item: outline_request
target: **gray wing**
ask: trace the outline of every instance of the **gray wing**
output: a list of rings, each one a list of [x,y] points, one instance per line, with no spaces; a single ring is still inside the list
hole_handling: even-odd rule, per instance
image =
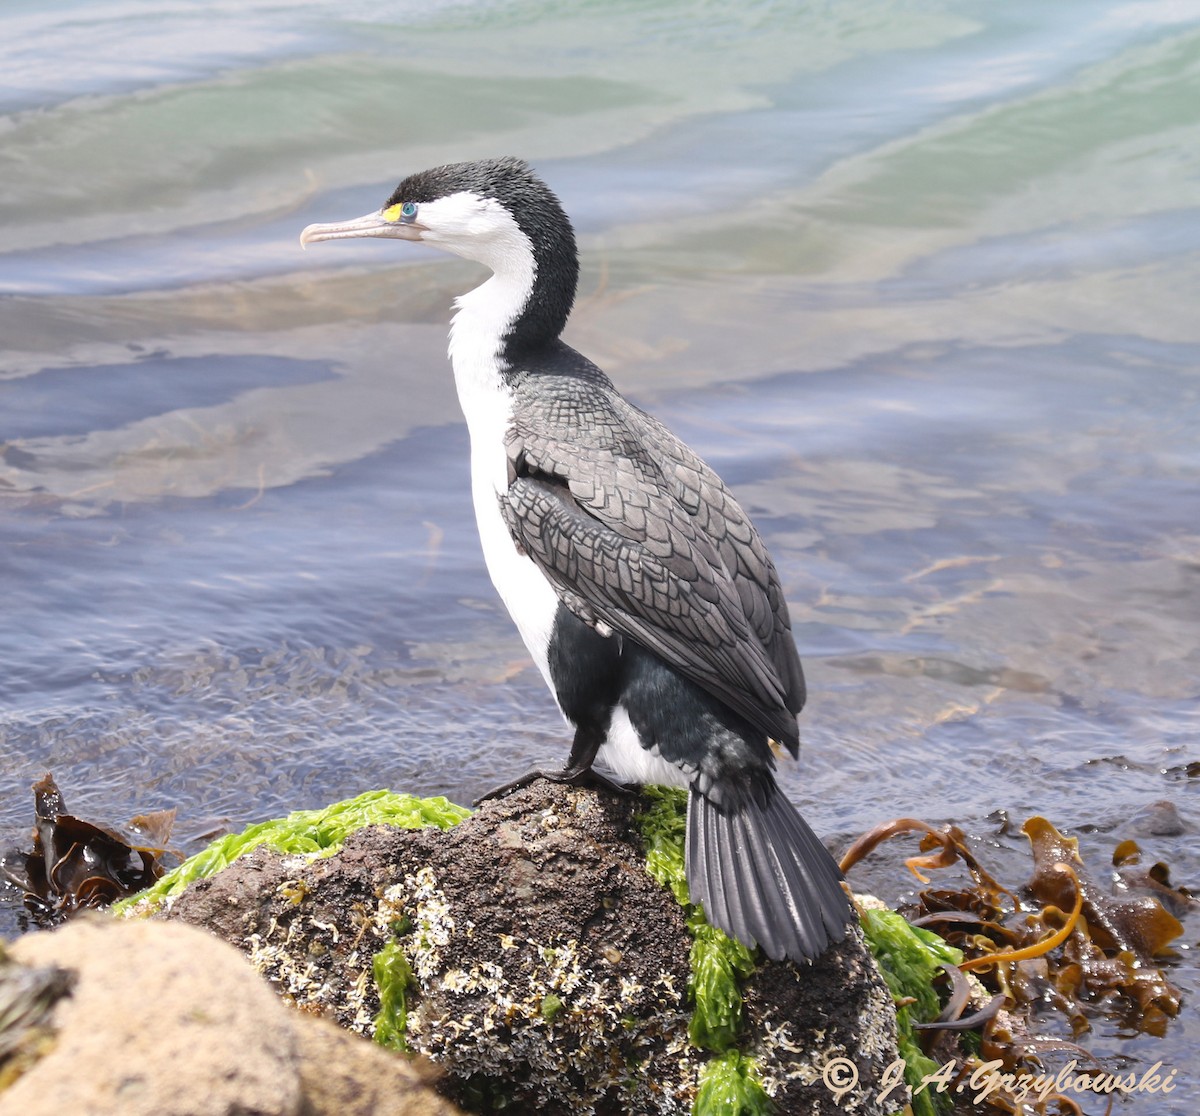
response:
[[[777,571],[754,525],[715,472],[705,462],[656,419],[620,399],[632,424],[641,426],[642,441],[661,459],[676,483],[676,497],[715,544],[725,566],[731,572],[748,621],[773,661],[787,692],[787,709],[798,714],[806,700],[806,688],[799,655],[792,635],[788,609]]]
[[[636,640],[793,751],[799,746],[794,714],[803,702],[803,681],[775,571],[753,526],[713,471],[656,421],[625,402],[606,381],[538,376],[537,391],[521,392],[509,438],[510,485],[500,507],[515,541],[544,571],[569,609],[589,624],[601,623]]]

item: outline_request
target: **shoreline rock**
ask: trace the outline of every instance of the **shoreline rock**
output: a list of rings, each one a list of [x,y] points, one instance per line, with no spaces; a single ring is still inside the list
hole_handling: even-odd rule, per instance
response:
[[[363,1035],[391,1034],[447,1071],[439,1088],[472,1112],[491,1112],[505,1105],[530,1114],[568,1111],[606,1116],[691,1112],[706,1073],[722,1058],[689,1042],[689,935],[683,908],[646,870],[645,845],[637,823],[641,800],[540,782],[484,807],[453,828],[408,830],[373,825],[350,835],[336,854],[315,860],[258,848],[175,898],[162,916],[200,926],[236,945],[285,998]],[[883,1069],[897,1057],[893,1000],[858,931],[809,967],[766,962],[744,981],[743,1027],[734,1050],[760,1096],[765,1089],[780,1113],[890,1113],[897,1104],[874,1105]],[[833,1057],[852,1057],[859,1067],[860,1084],[837,1100],[821,1080],[821,1068]],[[389,987],[381,1004],[379,980]]]
[[[209,934],[181,923],[122,921],[98,915],[80,918],[57,929],[27,935],[7,948],[11,961],[25,967],[53,966],[71,975],[69,991],[57,997],[48,1015],[41,1053],[0,1096],[0,1116],[25,1116],[37,1112],[77,1113],[98,1116],[453,1116],[458,1110],[428,1087],[426,1077],[412,1063],[323,1021],[285,1007],[235,950]]]

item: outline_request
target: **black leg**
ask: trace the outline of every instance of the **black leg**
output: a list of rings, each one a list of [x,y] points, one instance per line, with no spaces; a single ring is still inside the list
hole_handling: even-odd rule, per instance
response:
[[[591,784],[622,794],[632,793],[629,789],[594,771],[591,766],[604,739],[604,733],[579,727],[576,731],[566,766],[558,771],[548,771],[536,768],[513,780],[484,794],[472,804],[477,806],[490,799],[503,797],[542,778],[553,782],[577,786]]]

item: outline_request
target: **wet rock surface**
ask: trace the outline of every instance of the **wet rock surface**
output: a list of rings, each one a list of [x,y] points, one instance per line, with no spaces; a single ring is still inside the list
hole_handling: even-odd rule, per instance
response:
[[[439,1087],[473,1111],[572,1112],[610,1114],[689,1112],[708,1053],[688,1042],[690,938],[678,902],[645,872],[645,848],[635,821],[639,799],[541,782],[482,808],[450,831],[368,827],[350,836],[336,855],[312,860],[258,849],[175,899],[165,917],[201,925],[240,948],[286,998],[362,1034],[374,1034],[380,1001],[373,960],[391,941],[399,944],[407,970],[405,1040],[448,1072]],[[896,1057],[893,1002],[859,935],[854,934],[812,966],[765,964],[746,982],[743,1050],[752,1054],[780,1113],[880,1112],[871,1101],[880,1071]],[[857,1063],[863,1084],[836,1102],[820,1076],[828,1058],[849,1056]]]

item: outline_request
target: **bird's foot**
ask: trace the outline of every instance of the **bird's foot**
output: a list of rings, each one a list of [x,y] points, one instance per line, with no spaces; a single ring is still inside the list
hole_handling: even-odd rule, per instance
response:
[[[552,782],[575,786],[589,785],[622,795],[633,795],[637,793],[637,788],[627,786],[607,777],[589,766],[581,769],[569,767],[558,771],[546,771],[539,768],[534,768],[516,779],[497,787],[474,800],[473,805],[478,806],[489,800],[502,798],[529,785],[539,779],[545,779]]]

